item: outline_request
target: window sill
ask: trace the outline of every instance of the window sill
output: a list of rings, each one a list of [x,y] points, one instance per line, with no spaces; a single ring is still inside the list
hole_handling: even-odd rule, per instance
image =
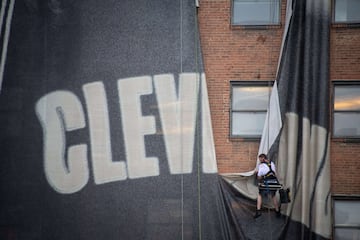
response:
[[[338,200],[360,200],[360,195],[356,194],[352,195],[342,194],[333,194],[332,197],[333,199]]]
[[[246,137],[240,137],[230,136],[229,139],[232,142],[259,142],[260,140],[260,138],[252,137],[254,138]]]
[[[345,23],[333,23],[330,25],[334,28],[360,28],[360,23],[349,23],[343,22]]]
[[[350,143],[360,143],[360,138],[347,138],[341,137],[343,138],[339,137],[333,137],[332,140],[334,142]]]
[[[277,29],[281,29],[282,25],[281,24],[267,25],[237,25],[233,24],[230,26],[232,30],[266,30]]]

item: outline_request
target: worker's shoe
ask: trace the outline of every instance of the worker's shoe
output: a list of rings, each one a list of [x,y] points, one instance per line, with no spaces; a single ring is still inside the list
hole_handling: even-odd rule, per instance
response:
[[[255,219],[261,216],[261,214],[260,210],[256,210],[256,212],[254,216],[254,220]]]
[[[280,208],[277,210],[275,210],[276,216],[278,218],[280,218],[281,214]]]

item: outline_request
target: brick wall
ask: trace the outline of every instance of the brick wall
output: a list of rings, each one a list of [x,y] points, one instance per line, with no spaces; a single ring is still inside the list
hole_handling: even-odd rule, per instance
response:
[[[330,56],[330,80],[360,80],[360,28],[338,27],[333,26],[331,29],[331,34],[330,43],[331,47]],[[334,139],[331,143],[331,163],[332,191],[336,194],[360,194],[360,142],[349,142],[345,139]]]
[[[198,11],[200,36],[205,69],[208,85],[208,89],[218,167],[220,173],[243,172],[251,170],[255,167],[259,141],[245,141],[241,139],[229,139],[230,121],[230,81],[269,80],[275,80],[277,64],[282,37],[283,27],[285,20],[285,13],[286,1],[282,1],[282,13],[281,26],[270,29],[243,29],[231,26],[231,0],[201,0]],[[330,78],[333,80],[360,79],[360,28],[350,28],[331,27],[331,35]],[[356,157],[360,155],[360,143],[348,143],[338,140],[331,143],[332,185],[334,194],[360,194],[360,175],[354,172],[360,172]]]
[[[360,80],[360,27],[356,28],[336,27],[333,26],[331,29],[331,49],[330,54],[331,58],[330,69],[330,78],[333,80]]]

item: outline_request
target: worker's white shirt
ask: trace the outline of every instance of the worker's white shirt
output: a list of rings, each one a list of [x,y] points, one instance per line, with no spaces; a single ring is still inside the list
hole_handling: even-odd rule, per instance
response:
[[[266,163],[261,163],[259,166],[258,172],[257,175],[258,176],[260,177],[266,175],[270,170],[270,169],[267,165]],[[271,163],[271,167],[273,171],[276,174],[275,164],[272,161]]]

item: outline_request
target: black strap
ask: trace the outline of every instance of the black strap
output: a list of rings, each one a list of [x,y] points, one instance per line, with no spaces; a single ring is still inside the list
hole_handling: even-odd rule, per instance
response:
[[[264,175],[264,178],[271,176],[276,176],[275,172],[272,170],[271,166],[271,162],[267,163],[266,163],[270,170]]]

